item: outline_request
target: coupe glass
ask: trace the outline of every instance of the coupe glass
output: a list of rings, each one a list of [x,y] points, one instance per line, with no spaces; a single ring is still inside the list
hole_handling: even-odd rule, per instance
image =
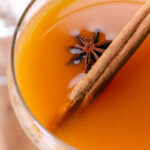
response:
[[[60,140],[51,133],[44,128],[33,115],[26,104],[22,97],[16,78],[15,74],[15,70],[14,66],[15,62],[15,56],[17,52],[15,49],[15,44],[20,34],[24,28],[24,27],[35,14],[48,2],[50,2],[50,0],[32,0],[27,7],[21,17],[16,28],[14,35],[10,56],[8,68],[8,79],[9,91],[12,105],[14,109],[16,115],[21,125],[26,133],[36,146],[41,150],[71,150],[75,149],[67,144]],[[110,0],[100,0],[103,1],[112,1]],[[146,0],[138,0],[142,2]],[[133,1],[139,1],[137,0],[130,0]]]

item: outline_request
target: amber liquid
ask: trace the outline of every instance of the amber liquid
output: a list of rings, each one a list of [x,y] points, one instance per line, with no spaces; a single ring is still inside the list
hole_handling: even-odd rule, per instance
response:
[[[101,0],[67,0],[61,0],[59,1],[53,1],[49,3],[39,11],[27,25],[17,41],[16,49],[18,52],[16,56],[15,55],[16,61],[15,67],[17,80],[22,95],[27,105],[31,111],[38,120],[45,128],[49,129],[50,122],[57,111],[64,103],[66,98],[74,86],[85,75],[83,72],[83,62],[79,62],[79,64],[69,65],[66,64],[72,55],[69,47],[78,42],[73,35],[79,32],[88,37],[93,33],[90,33],[99,27],[103,33],[100,39],[113,39],[127,23],[138,10],[143,3],[127,1],[109,1],[105,2]],[[146,69],[150,67],[150,37],[148,37],[142,45],[109,85],[80,116],[68,119],[55,131],[55,135],[67,143],[78,149],[85,150],[150,150],[150,69]]]

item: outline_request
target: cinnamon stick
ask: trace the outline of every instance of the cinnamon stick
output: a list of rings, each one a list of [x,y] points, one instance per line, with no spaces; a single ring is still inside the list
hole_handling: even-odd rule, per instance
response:
[[[148,0],[137,13],[132,19],[118,35],[112,43],[97,62],[95,64],[85,77],[81,80],[73,90],[70,95],[64,106],[59,110],[51,124],[50,127],[52,130],[55,129],[64,118],[69,111],[76,103],[80,101],[82,102],[81,106],[81,110],[87,106],[91,101],[94,96],[95,96],[97,92],[99,92],[104,89],[104,88],[112,79],[115,75],[122,67],[132,55],[148,35],[150,32],[150,0]]]
[[[79,112],[85,108],[91,101],[97,92],[100,92],[113,78],[116,74],[124,65],[137,49],[148,35],[149,35],[150,31],[150,13],[149,13],[139,26],[133,35],[124,46],[120,52],[114,57],[109,65],[104,71],[97,81],[95,83],[86,96],[80,108],[80,110]]]

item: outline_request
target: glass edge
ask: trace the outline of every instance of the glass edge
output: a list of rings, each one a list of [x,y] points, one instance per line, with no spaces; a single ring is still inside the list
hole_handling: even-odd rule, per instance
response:
[[[48,136],[52,136],[54,138],[59,142],[62,142],[60,143],[65,145],[63,146],[68,146],[72,149],[75,148],[70,145],[64,142],[60,139],[58,138],[52,133],[45,128],[36,118],[32,113],[27,105],[24,100],[18,85],[16,77],[15,70],[14,57],[15,45],[17,38],[20,27],[27,13],[32,6],[37,0],[31,0],[23,12],[16,26],[13,36],[11,49],[10,54],[10,69],[12,74],[13,80],[13,81],[15,85],[16,90],[19,96],[21,101],[28,112],[32,118],[39,126],[41,128],[45,131]]]

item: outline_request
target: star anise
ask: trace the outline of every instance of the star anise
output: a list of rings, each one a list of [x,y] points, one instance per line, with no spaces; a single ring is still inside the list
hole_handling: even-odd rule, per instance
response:
[[[92,37],[88,40],[84,37],[80,35],[80,34],[76,36],[78,40],[80,43],[81,44],[77,44],[71,48],[79,51],[75,54],[73,56],[70,60],[69,62],[75,62],[73,61],[78,60],[85,59],[84,65],[85,71],[85,73],[87,73],[95,63],[98,59],[103,53],[107,47],[111,44],[112,41],[110,40],[99,41],[100,32],[98,31],[99,32],[94,32]]]

